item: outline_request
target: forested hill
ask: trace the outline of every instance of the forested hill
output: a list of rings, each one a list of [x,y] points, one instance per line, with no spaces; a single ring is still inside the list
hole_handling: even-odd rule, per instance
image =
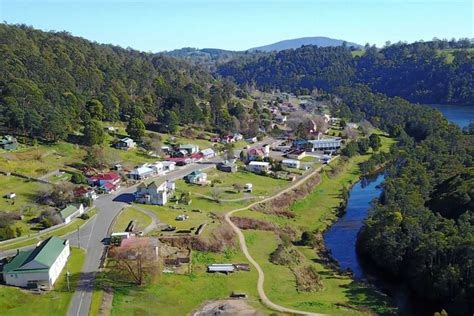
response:
[[[457,41],[445,41],[419,42],[411,44],[396,43],[382,49],[366,46],[363,55],[352,57],[351,48],[339,47],[322,47],[308,46],[293,50],[286,50],[253,58],[236,59],[219,66],[218,71],[221,75],[232,77],[239,84],[254,84],[263,89],[277,88],[304,93],[317,88],[331,91],[335,86],[359,83],[367,84],[372,90],[392,96],[400,96],[413,102],[428,103],[471,104],[474,97],[474,55],[473,44],[467,39]]]
[[[175,124],[197,122],[205,126],[221,127],[231,128],[231,118],[224,103],[231,96],[233,87],[229,82],[225,83],[218,81],[209,73],[184,61],[160,55],[154,55],[108,45],[101,45],[64,33],[42,32],[29,27],[0,24],[0,127],[9,128],[11,132],[52,140],[64,139],[69,133],[76,132],[93,120],[118,120],[133,121],[138,124],[171,121]],[[207,108],[212,97],[211,109]]]

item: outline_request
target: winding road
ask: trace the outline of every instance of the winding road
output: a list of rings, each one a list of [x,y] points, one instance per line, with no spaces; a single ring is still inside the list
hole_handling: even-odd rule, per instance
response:
[[[292,190],[300,185],[313,176],[319,173],[323,167],[321,166],[305,176],[299,179],[299,180],[289,187],[268,198],[252,203],[248,206],[230,211],[224,217],[226,221],[232,228],[239,238],[240,248],[250,263],[254,266],[258,273],[258,279],[257,288],[259,296],[264,305],[271,309],[280,312],[301,315],[323,316],[324,314],[315,313],[292,309],[273,303],[267,296],[264,289],[264,279],[265,277],[264,272],[260,266],[250,254],[247,247],[244,234],[231,220],[232,215],[238,212],[246,210],[256,205],[270,201]]]

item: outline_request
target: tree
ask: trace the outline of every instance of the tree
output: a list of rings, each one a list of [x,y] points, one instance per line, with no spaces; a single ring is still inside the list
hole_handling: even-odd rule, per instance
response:
[[[105,139],[105,134],[103,129],[99,121],[95,120],[91,121],[85,125],[83,133],[83,143],[89,146],[100,144],[102,144]]]
[[[301,244],[305,246],[309,246],[314,247],[316,242],[315,234],[312,232],[308,231],[304,231],[301,236]]]
[[[351,141],[353,142],[349,142],[342,150],[341,153],[345,156],[350,157],[348,158],[355,156],[358,152],[358,146],[356,142],[355,141]]]
[[[171,134],[176,134],[177,130],[178,130],[179,120],[178,116],[177,115],[174,111],[166,110],[165,112],[164,119],[163,123],[165,127],[167,132]]]
[[[96,168],[103,169],[107,167],[108,163],[105,153],[105,152],[102,147],[98,146],[99,145],[95,145],[86,149],[86,154],[83,160],[83,161],[87,166]]]
[[[104,107],[102,103],[98,100],[96,99],[92,99],[86,103],[86,108],[91,118],[97,120],[103,120],[104,118]]]
[[[244,186],[240,183],[234,183],[233,186],[234,190],[238,192],[239,194],[244,188]]]
[[[126,128],[126,132],[127,132],[129,136],[135,140],[140,141],[145,134],[145,126],[142,120],[138,118],[131,118]]]
[[[75,184],[86,184],[87,182],[87,178],[81,173],[74,173],[71,177],[71,182]]]
[[[367,153],[370,147],[370,144],[368,139],[366,138],[362,138],[357,141],[358,148],[358,152],[361,154],[363,154]]]
[[[371,134],[369,137],[369,141],[370,147],[374,150],[372,151],[377,151],[381,146],[381,139],[379,135],[375,134]]]

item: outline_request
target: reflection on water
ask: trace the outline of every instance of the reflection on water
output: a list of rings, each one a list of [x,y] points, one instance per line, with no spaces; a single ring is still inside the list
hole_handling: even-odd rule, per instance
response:
[[[367,216],[368,211],[371,207],[372,200],[379,197],[381,193],[380,185],[384,179],[384,175],[380,174],[375,177],[370,179],[365,178],[358,182],[352,187],[348,201],[345,214],[335,223],[331,227],[325,234],[324,238],[326,246],[331,251],[333,256],[339,263],[341,268],[346,269],[348,268],[353,271],[355,277],[358,278],[362,277],[363,271],[356,253],[355,246],[358,232],[362,226],[364,220]]]
[[[474,105],[469,106],[449,105],[428,105],[437,109],[445,116],[447,120],[452,122],[463,128],[468,126],[470,122],[474,122]]]

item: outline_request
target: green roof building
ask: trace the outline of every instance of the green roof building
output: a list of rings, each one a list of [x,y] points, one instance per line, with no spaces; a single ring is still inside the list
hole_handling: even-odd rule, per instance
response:
[[[40,287],[45,288],[52,288],[64,267],[70,254],[69,241],[53,236],[45,240],[34,249],[29,251],[19,251],[15,257],[3,266],[2,272],[5,283],[14,286],[34,288]]]

